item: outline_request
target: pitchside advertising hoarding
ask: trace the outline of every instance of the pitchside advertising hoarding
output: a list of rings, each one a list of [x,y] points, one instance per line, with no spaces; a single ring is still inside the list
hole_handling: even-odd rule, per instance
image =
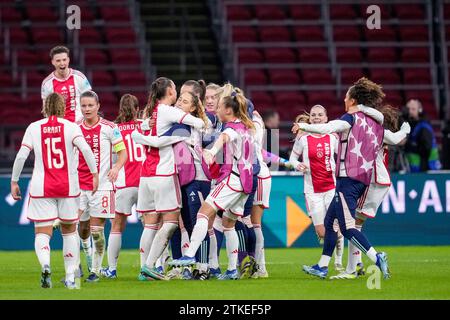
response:
[[[381,206],[375,219],[367,220],[364,231],[375,245],[450,245],[450,173],[446,172],[429,174],[392,175],[393,183],[388,195]],[[263,219],[263,229],[266,243],[266,247],[311,247],[318,246],[317,238],[311,221],[306,212],[306,208],[303,192],[303,176],[291,173],[275,173],[273,177],[270,209],[265,211]],[[10,194],[10,176],[0,176],[0,250],[32,250],[34,241],[33,224],[27,220],[28,187],[31,177],[22,177],[19,184],[24,195],[22,201],[14,201]],[[123,248],[137,248],[142,230],[142,226],[135,213],[128,220],[128,225],[123,237]],[[61,248],[62,244],[61,237],[56,233],[51,242],[53,248]],[[105,232],[109,233],[109,223]]]

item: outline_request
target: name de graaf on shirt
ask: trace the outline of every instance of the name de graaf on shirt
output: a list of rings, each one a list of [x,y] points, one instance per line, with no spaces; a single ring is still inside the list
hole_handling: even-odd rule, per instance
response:
[[[47,126],[43,127],[43,133],[61,133],[61,127],[63,127],[59,125],[57,126]]]

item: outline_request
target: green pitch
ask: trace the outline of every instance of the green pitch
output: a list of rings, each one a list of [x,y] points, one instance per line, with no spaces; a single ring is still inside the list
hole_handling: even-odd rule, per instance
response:
[[[388,253],[392,279],[380,281],[380,289],[368,289],[367,282],[370,275],[354,280],[321,280],[304,274],[301,270],[301,264],[315,264],[320,254],[320,249],[266,249],[270,279],[253,279],[234,281],[189,281],[177,280],[161,282],[137,282],[139,257],[136,249],[121,252],[119,262],[118,279],[112,280],[102,279],[97,283],[82,283],[82,290],[67,291],[59,281],[63,276],[63,262],[60,250],[52,252],[52,271],[53,289],[41,289],[39,285],[40,272],[37,260],[33,251],[13,252],[0,251],[0,299],[173,299],[450,299],[450,246],[443,247],[388,247],[380,248]],[[331,264],[330,275],[336,274]],[[365,258],[366,267],[371,264]],[[223,251],[221,263],[225,262]]]

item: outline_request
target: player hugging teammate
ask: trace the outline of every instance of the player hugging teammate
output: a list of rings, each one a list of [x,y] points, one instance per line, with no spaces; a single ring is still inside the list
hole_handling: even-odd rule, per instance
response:
[[[345,100],[345,114],[341,119],[328,122],[326,108],[320,105],[313,106],[307,116],[303,115],[296,120],[293,130],[297,135],[290,161],[282,159],[263,150],[264,122],[242,90],[229,84],[222,86],[191,80],[185,82],[178,97],[174,81],[161,77],[152,82],[142,120],[138,119],[139,102],[135,96],[128,94],[122,96],[116,121],[111,122],[99,116],[100,100],[82,73],[69,68],[69,49],[56,46],[50,54],[55,71],[42,82],[43,119],[32,123],[28,126],[14,164],[11,182],[11,194],[16,200],[21,198],[18,180],[26,159],[32,150],[36,155],[31,185],[28,218],[35,223],[35,251],[41,266],[41,287],[51,288],[50,242],[54,221],[59,221],[62,235],[65,272],[64,285],[70,289],[77,288],[76,278],[83,276],[80,261],[80,242],[85,253],[89,275],[85,281],[98,282],[101,276],[112,279],[117,277],[117,265],[127,219],[135,205],[144,225],[140,241],[140,265],[139,280],[208,279],[230,280],[269,277],[265,266],[264,239],[261,226],[263,213],[269,206],[271,175],[266,162],[276,162],[304,173],[304,190],[308,210],[320,242],[324,242],[323,253],[317,265],[302,267],[306,273],[324,278],[328,273],[328,265],[335,247],[335,269],[343,271],[331,279],[354,279],[363,272],[361,251],[380,267],[386,278],[390,276],[385,253],[376,251],[361,231],[365,218],[373,218],[389,188],[390,178],[387,169],[387,145],[399,144],[411,130],[406,122],[397,132],[397,111],[389,106],[380,107],[384,96],[379,86],[362,77],[348,90]],[[227,270],[222,274],[217,260],[224,236],[228,261]],[[103,255],[106,250],[104,227],[107,219],[111,219],[112,226],[108,241],[108,267],[102,268]],[[349,239],[349,257],[346,270],[342,269],[343,237]],[[172,269],[166,273],[165,267],[169,246],[172,253]]]

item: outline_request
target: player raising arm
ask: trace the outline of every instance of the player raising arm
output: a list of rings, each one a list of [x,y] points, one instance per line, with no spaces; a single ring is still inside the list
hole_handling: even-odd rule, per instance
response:
[[[63,238],[63,253],[65,269],[65,286],[70,289],[75,289],[75,272],[77,271],[80,251],[78,236],[76,232],[76,224],[78,220],[78,204],[80,192],[76,167],[77,161],[74,148],[77,147],[85,160],[91,175],[92,192],[95,193],[98,187],[98,175],[94,155],[83,137],[80,128],[75,124],[63,119],[65,106],[63,97],[56,93],[52,93],[46,98],[43,109],[44,119],[32,123],[27,127],[21,146],[14,163],[11,182],[11,193],[14,199],[21,200],[21,195],[18,183],[24,164],[30,152],[34,151],[35,157],[30,189],[30,198],[28,210],[28,219],[35,223],[35,251],[42,269],[41,284],[42,288],[51,288],[50,249],[50,240],[53,230],[53,221],[59,218],[61,222],[61,231]]]
[[[376,119],[361,112],[361,108],[378,107],[385,96],[380,86],[365,78],[361,78],[350,87],[344,100],[346,113],[340,120],[334,120],[327,124],[306,124],[302,123],[295,126],[302,130],[315,133],[324,133],[339,132],[339,146],[337,162],[336,195],[327,212],[325,219],[325,241],[322,255],[318,263],[312,266],[303,266],[303,270],[309,274],[325,278],[328,273],[328,265],[337,242],[337,235],[334,229],[334,221],[338,220],[340,230],[346,239],[351,241],[374,262],[381,270],[385,278],[390,277],[387,261],[387,255],[383,252],[377,252],[367,239],[364,234],[355,228],[355,210],[359,199],[370,182],[375,159],[382,146],[384,130],[381,124],[383,116],[379,111],[375,110]]]
[[[80,97],[82,93],[91,89],[91,85],[85,75],[79,71],[69,67],[70,60],[69,55],[70,52],[68,48],[63,46],[57,46],[51,49],[50,54],[51,62],[55,69],[52,73],[43,80],[41,88],[41,95],[43,102],[48,95],[54,92],[59,93],[62,95],[65,101],[65,113],[64,118],[73,122],[80,121],[82,117],[80,106]]]
[[[334,134],[310,134],[304,133],[297,136],[290,158],[290,162],[294,164],[296,170],[304,173],[304,195],[308,213],[311,218],[320,243],[322,243],[325,235],[324,219],[329,206],[335,195],[335,168],[336,170],[335,155],[338,150],[338,137]],[[318,124],[323,124],[328,122],[326,109],[321,105],[315,105],[310,110],[309,115],[300,115],[299,117],[306,116],[307,123]],[[339,271],[343,271],[342,264],[342,257],[344,249],[344,238],[339,231],[335,255],[335,269]],[[302,156],[302,162],[297,161]]]
[[[220,99],[217,114],[221,122],[226,123],[226,128],[216,141],[212,149],[203,151],[208,163],[212,163],[214,157],[220,150],[224,148],[224,163],[221,167],[217,185],[211,192],[199,210],[196,224],[193,231],[189,248],[184,256],[170,264],[183,266],[195,264],[195,255],[208,230],[208,221],[214,217],[219,209],[225,211],[223,221],[228,259],[228,270],[218,279],[226,280],[239,278],[237,270],[238,248],[239,240],[234,226],[238,217],[243,215],[245,202],[252,190],[253,178],[252,168],[253,146],[250,130],[254,130],[254,125],[247,115],[247,101],[237,88],[231,95]]]
[[[159,280],[167,279],[154,265],[165,249],[170,239],[177,228],[182,204],[180,186],[176,168],[174,152],[171,144],[158,147],[150,147],[150,143],[146,140],[146,136],[134,130],[132,137],[135,142],[149,146],[146,151],[146,159],[143,164],[139,185],[137,211],[144,216],[145,227],[141,239],[141,244],[146,245],[141,247],[143,265],[138,279],[144,281],[152,279]],[[175,123],[184,124],[200,129],[205,127],[204,121],[172,106],[177,101],[177,94],[175,85],[172,80],[161,76],[153,82],[150,89],[149,102],[145,110],[145,119],[141,126],[141,131],[150,131],[149,138],[160,137],[166,133]],[[162,227],[158,227],[162,219]],[[153,125],[150,130],[150,120]],[[165,137],[170,140],[174,137]]]

